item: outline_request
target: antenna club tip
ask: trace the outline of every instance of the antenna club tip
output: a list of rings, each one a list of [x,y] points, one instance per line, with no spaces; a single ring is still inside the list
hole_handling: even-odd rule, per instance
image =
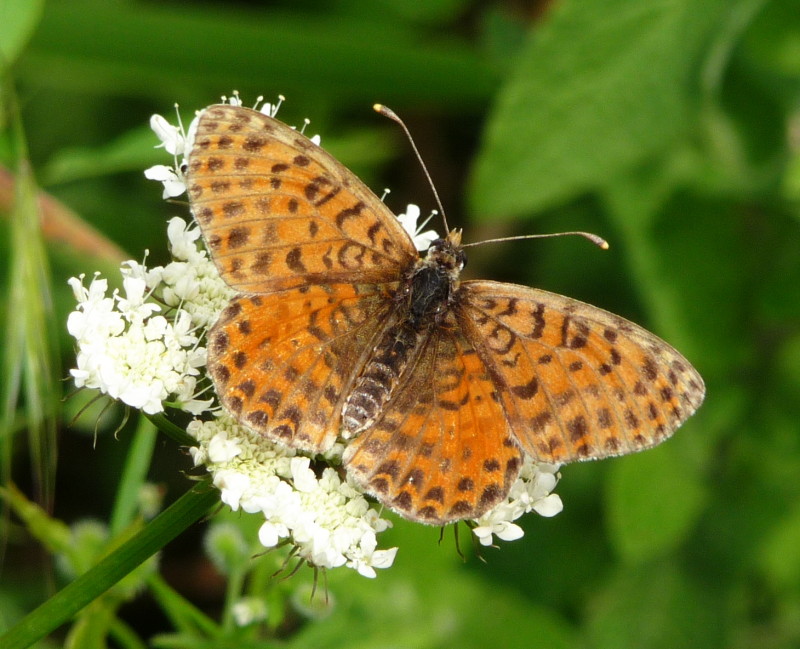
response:
[[[598,235],[592,233],[584,232],[579,232],[574,234],[579,234],[583,236],[603,250],[608,250],[610,246],[608,242],[603,238]]]
[[[373,110],[378,113],[382,115],[390,118],[395,120],[395,115],[393,111],[384,105],[376,102],[373,106]]]
[[[378,113],[402,125],[402,122],[395,112],[386,106],[379,103],[373,104],[373,110]]]

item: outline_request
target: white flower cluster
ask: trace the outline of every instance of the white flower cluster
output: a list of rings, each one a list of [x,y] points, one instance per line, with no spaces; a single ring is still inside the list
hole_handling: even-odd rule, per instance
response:
[[[189,226],[182,218],[174,217],[168,223],[167,233],[170,251],[173,258],[172,262],[163,267],[157,267],[149,271],[147,275],[148,286],[155,287],[159,299],[169,306],[179,308],[189,314],[194,325],[203,333],[215,323],[221,311],[236,293],[221,279],[218,271],[205,250],[201,246],[199,229],[195,225]]]
[[[195,465],[205,464],[221,494],[221,499],[233,509],[264,516],[258,537],[262,545],[271,548],[289,541],[297,555],[320,567],[347,566],[368,577],[375,577],[375,569],[390,567],[398,549],[377,550],[377,534],[390,526],[349,479],[343,479],[334,467],[341,465],[342,444],[336,444],[326,459],[332,465],[315,473],[309,458],[249,430],[218,410],[214,399],[200,399],[210,383],[205,375],[206,351],[202,344],[205,334],[234,293],[222,280],[201,241],[199,229],[176,217],[169,221],[167,232],[173,262],[151,269],[131,260],[122,264],[123,290],[108,294],[108,282],[96,275],[87,288],[82,277],[69,280],[79,304],[68,320],[68,330],[78,343],[77,368],[70,371],[78,387],[95,388],[151,415],[163,411],[166,404],[204,417],[189,424],[188,431],[200,444],[191,450]],[[549,517],[561,511],[561,499],[551,492],[558,480],[557,465],[538,465],[528,459],[506,500],[474,523],[473,531],[481,543],[488,546],[494,539],[515,540],[524,533],[513,521],[530,510]],[[189,126],[188,133],[155,115],[150,124],[167,152],[173,156],[173,166],[158,165],[145,171],[147,177],[163,182],[165,199],[185,192],[185,157],[191,150],[197,118]],[[435,231],[418,229],[419,207],[411,205],[398,218],[421,252],[438,236]],[[273,117],[278,107],[265,103],[261,111]],[[238,94],[227,101],[240,106]]]
[[[178,310],[171,319],[156,314],[162,309],[158,304],[146,301],[148,289],[145,279],[146,269],[135,262],[126,262],[122,268],[124,297],[116,290],[108,297],[108,281],[95,276],[87,289],[83,284],[83,276],[68,280],[79,305],[68,317],[68,330],[78,343],[77,367],[70,372],[77,387],[96,388],[116,399],[150,414],[161,412],[165,401],[172,399],[188,411],[199,411],[208,406],[194,397],[200,368],[205,362],[205,349],[198,346],[199,340],[190,316],[186,311]]]
[[[223,414],[211,421],[193,421],[187,430],[200,444],[190,451],[196,465],[205,464],[214,476],[214,484],[220,489],[222,500],[234,510],[263,514],[265,520],[259,531],[259,540],[266,548],[274,547],[284,539],[291,539],[298,555],[317,566],[331,568],[345,565],[368,577],[375,577],[375,568],[390,567],[398,548],[377,551],[377,534],[390,526],[390,522],[380,518],[357,487],[347,480],[342,480],[335,469],[326,466],[319,478],[311,468],[309,459],[286,447],[265,441],[264,437],[237,424],[227,415]]]
[[[509,541],[516,540],[522,537],[524,533],[521,527],[512,522],[532,510],[545,517],[555,516],[563,510],[563,503],[557,494],[552,493],[559,479],[558,470],[560,466],[555,464],[536,463],[526,455],[518,478],[504,501],[475,521],[476,525],[472,530],[482,545],[487,546],[492,544],[494,534],[499,540]]]

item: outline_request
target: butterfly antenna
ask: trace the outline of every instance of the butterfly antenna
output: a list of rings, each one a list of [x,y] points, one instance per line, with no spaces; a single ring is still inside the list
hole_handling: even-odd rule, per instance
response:
[[[374,104],[373,109],[380,114],[394,121],[401,127],[410,143],[412,148],[423,171],[434,195],[437,205],[442,216],[444,227],[447,234],[450,231],[448,226],[445,212],[435,186],[419,151],[409,130],[401,118],[393,111],[387,107],[381,104]]]
[[[569,232],[564,232],[541,234],[524,235],[498,238],[463,244],[461,247],[463,248],[491,243],[503,242],[517,240],[549,238],[568,236],[580,236],[588,240],[602,249],[605,250],[609,249],[609,245],[607,241],[601,237],[592,233],[577,231],[571,231]]]

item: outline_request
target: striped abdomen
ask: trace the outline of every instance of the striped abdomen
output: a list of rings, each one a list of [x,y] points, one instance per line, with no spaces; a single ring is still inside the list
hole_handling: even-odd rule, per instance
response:
[[[407,364],[412,351],[416,346],[421,336],[405,323],[400,323],[390,328],[385,334],[355,385],[343,408],[342,419],[343,431],[346,438],[364,430],[374,422],[383,407],[390,398]]]

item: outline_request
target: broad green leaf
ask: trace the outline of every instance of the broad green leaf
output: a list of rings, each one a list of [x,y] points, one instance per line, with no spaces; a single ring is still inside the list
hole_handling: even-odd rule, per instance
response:
[[[484,148],[476,164],[470,198],[474,212],[484,217],[513,215],[540,210],[605,183],[622,170],[668,146],[687,127],[699,60],[707,43],[709,27],[720,19],[724,4],[717,0],[698,4],[689,0],[650,0],[646,2],[588,0],[558,3],[549,17],[532,35],[497,103],[486,130]]]
[[[779,74],[797,78],[800,74],[800,0],[771,0],[754,22],[748,33],[745,43],[747,50],[759,63]]]
[[[765,531],[765,537],[759,553],[759,562],[761,569],[775,586],[784,591],[796,589],[800,581],[800,506],[795,505],[792,510],[772,529]]]
[[[436,572],[418,571],[402,576],[390,570],[378,576],[378,581],[350,581],[345,591],[339,590],[337,608],[330,617],[307,626],[295,636],[289,646],[321,649],[346,646],[350,649],[378,649],[382,647],[434,648],[441,647],[458,647],[462,649],[497,647],[508,649],[569,649],[577,646],[576,630],[553,610],[533,603],[510,589],[483,581],[461,571],[442,569]]]
[[[49,185],[69,182],[123,172],[141,174],[145,168],[157,164],[167,164],[171,162],[169,156],[155,146],[159,143],[149,126],[144,125],[125,134],[106,144],[95,148],[77,148],[63,149],[55,153],[42,172],[43,184]]]
[[[44,5],[44,0],[0,0],[0,70],[4,70],[11,66],[28,41],[41,17]]]
[[[706,492],[696,468],[685,462],[674,445],[668,443],[660,448],[615,461],[611,466],[608,478],[606,503],[609,537],[619,556],[628,563],[640,563],[668,553],[684,541],[700,513],[706,500]]]
[[[594,600],[586,626],[590,648],[595,649],[670,649],[694,647],[709,649],[725,646],[721,604],[714,594],[707,592],[670,564],[652,564],[622,571],[614,575],[606,587],[594,594]]]
[[[181,83],[196,88],[199,81],[218,94],[236,88],[247,98],[261,92],[271,98],[276,94],[365,102],[386,101],[402,97],[472,104],[485,101],[497,85],[496,73],[459,38],[424,39],[414,26],[387,22],[383,17],[341,16],[327,12],[291,13],[239,7],[229,9],[223,2],[202,10],[195,5],[104,3],[75,0],[50,5],[24,59],[20,70],[56,87],[75,87],[120,94],[152,94],[157,87],[172,100],[182,92]]]

